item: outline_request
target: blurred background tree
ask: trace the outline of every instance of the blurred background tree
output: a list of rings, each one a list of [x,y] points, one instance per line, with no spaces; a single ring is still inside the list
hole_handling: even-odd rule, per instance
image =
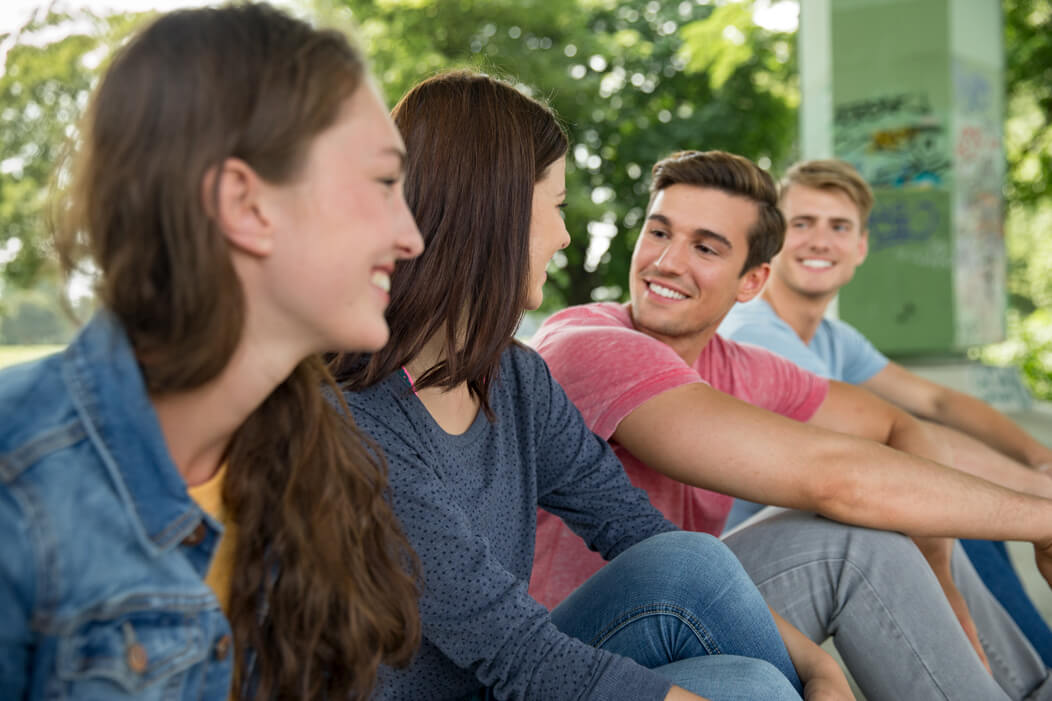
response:
[[[786,164],[795,141],[797,92],[792,34],[767,30],[753,23],[753,3],[643,2],[636,0],[481,0],[454,2],[422,2],[418,0],[328,0],[315,6],[318,13],[349,17],[357,26],[387,96],[392,103],[418,81],[448,67],[468,67],[511,80],[553,106],[569,132],[567,225],[573,243],[553,260],[543,310],[598,300],[623,298],[629,259],[645,206],[650,167],[656,159],[680,148],[725,149],[746,155],[766,166]]]
[[[1052,400],[1052,0],[1002,0],[1004,16],[1006,115],[1004,142],[1007,165],[1005,188],[1005,224],[1008,270],[1007,341],[977,351],[977,355],[986,362],[1020,367],[1025,381],[1035,396]]]
[[[57,343],[68,340],[77,327],[65,310],[59,272],[50,243],[46,215],[53,177],[61,164],[102,63],[113,48],[146,15],[140,14],[97,15],[84,10],[73,13],[42,11],[11,34],[0,34],[0,136],[0,344]]]

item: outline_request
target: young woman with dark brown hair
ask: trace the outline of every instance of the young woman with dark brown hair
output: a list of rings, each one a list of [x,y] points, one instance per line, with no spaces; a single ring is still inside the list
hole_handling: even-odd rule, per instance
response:
[[[98,270],[100,311],[62,354],[0,373],[0,697],[7,699],[69,698],[212,699],[227,698],[337,699],[367,697],[379,662],[407,662],[420,637],[410,550],[385,499],[385,468],[354,427],[322,394],[331,379],[317,353],[330,348],[378,349],[389,337],[383,314],[393,264],[421,252],[421,239],[402,196],[404,147],[357,54],[340,33],[316,30],[265,5],[179,11],[156,20],[118,52],[96,92],[83,127],[59,247],[71,266],[88,252]]]
[[[504,83],[482,75],[458,72],[437,76],[413,88],[393,112],[408,149],[406,196],[427,245],[423,255],[396,268],[388,314],[393,342],[372,355],[343,355],[333,365],[359,425],[380,443],[389,462],[393,505],[421,562],[422,648],[407,669],[382,668],[379,698],[480,699],[698,699],[799,699],[800,682],[766,605],[736,560],[716,538],[676,531],[630,483],[606,443],[591,433],[536,354],[512,340],[523,311],[540,305],[547,261],[570,241],[559,211],[565,199],[566,137],[550,110]],[[551,614],[527,595],[538,505],[558,514],[611,562]]]

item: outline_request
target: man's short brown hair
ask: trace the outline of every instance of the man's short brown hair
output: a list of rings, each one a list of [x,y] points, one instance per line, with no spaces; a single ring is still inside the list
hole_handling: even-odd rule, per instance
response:
[[[867,227],[867,222],[874,203],[874,195],[869,185],[852,165],[844,161],[836,159],[821,159],[799,162],[790,167],[779,184],[779,202],[793,184],[823,190],[838,190],[844,193],[855,205],[859,212],[861,228],[863,232]]]
[[[683,151],[672,154],[656,163],[652,170],[651,194],[648,206],[648,213],[658,192],[673,185],[682,184],[715,189],[750,200],[757,205],[757,221],[747,234],[748,246],[747,258],[739,275],[772,259],[782,247],[786,228],[784,216],[778,207],[778,190],[771,175],[748,159],[738,155],[716,150],[710,151]]]

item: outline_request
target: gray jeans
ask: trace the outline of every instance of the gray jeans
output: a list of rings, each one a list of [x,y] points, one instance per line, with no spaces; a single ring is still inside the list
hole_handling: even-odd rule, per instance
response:
[[[910,540],[901,534],[843,525],[809,513],[769,507],[724,536],[725,543],[736,554],[772,608],[819,644],[830,636],[868,701],[922,701],[933,698],[954,701],[1052,700],[1052,677],[1018,628],[983,585],[958,544],[953,560],[953,576],[970,609],[995,676],[991,678],[973,651],[926,561]]]

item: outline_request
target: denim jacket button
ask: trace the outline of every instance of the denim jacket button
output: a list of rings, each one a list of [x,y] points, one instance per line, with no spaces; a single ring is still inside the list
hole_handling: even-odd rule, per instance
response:
[[[229,635],[223,634],[216,642],[213,650],[215,659],[219,661],[225,660],[229,653],[231,645],[231,639]]]
[[[182,544],[191,547],[199,545],[205,538],[207,530],[205,524],[200,521],[193,531],[183,539]]]
[[[141,674],[145,671],[148,665],[148,657],[145,648],[140,644],[136,643],[129,646],[126,651],[126,660],[129,667],[133,672]]]

